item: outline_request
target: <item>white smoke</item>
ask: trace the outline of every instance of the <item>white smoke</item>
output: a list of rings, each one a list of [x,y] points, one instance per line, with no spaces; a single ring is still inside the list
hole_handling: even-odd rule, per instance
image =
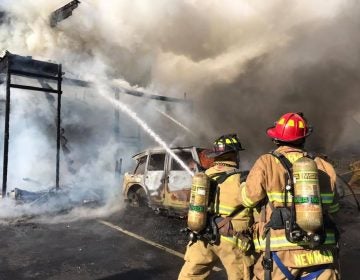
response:
[[[133,109],[168,143],[176,145],[207,145],[221,133],[237,132],[250,152],[246,165],[251,165],[251,154],[261,153],[269,148],[264,131],[285,111],[304,111],[317,130],[313,146],[318,149],[334,149],[359,140],[360,136],[351,132],[349,120],[360,111],[358,99],[360,64],[358,53],[360,44],[358,32],[360,26],[359,5],[356,1],[333,0],[325,2],[318,0],[287,1],[283,0],[263,1],[241,1],[163,0],[147,1],[83,0],[72,16],[51,29],[49,25],[49,14],[69,1],[63,0],[49,1],[1,0],[0,7],[6,14],[0,25],[0,47],[14,53],[62,63],[67,76],[96,82],[103,81],[152,93],[182,98],[186,95],[194,104],[191,108],[120,95],[121,102]],[[84,182],[83,186],[96,185],[114,185],[112,173],[114,158],[129,158],[134,151],[129,144],[113,138],[113,108],[100,99],[92,89],[64,88],[63,122],[77,171],[75,178],[68,174],[61,174],[65,183]],[[36,173],[22,158],[32,157],[39,160],[46,157],[50,163],[54,152],[49,136],[44,138],[44,128],[39,128],[38,119],[45,118],[48,124],[54,122],[46,104],[37,114],[38,118],[22,130],[11,147],[25,147],[22,133],[44,148],[39,155],[34,148],[28,148],[29,155],[18,149],[11,157],[13,164],[22,168],[20,179],[30,173],[34,180],[42,180],[44,185],[51,184],[54,175],[43,165]],[[138,127],[122,114],[121,130],[123,136],[132,137],[139,134],[145,146],[155,143],[147,136],[137,131]],[[164,112],[179,122],[175,122],[158,112]],[[178,124],[197,134],[186,133]],[[25,102],[35,102],[32,97]]]
[[[15,4],[8,0],[2,3],[2,8],[9,11],[17,18],[11,22],[12,29],[6,28],[1,30],[1,46],[16,53],[26,52],[35,56],[49,57],[55,60],[67,62],[67,67],[81,72],[88,69],[81,67],[83,61],[98,60],[110,67],[112,75],[122,76],[130,82],[138,82],[147,86],[151,85],[166,92],[181,94],[189,90],[199,92],[214,82],[232,82],[244,70],[244,66],[249,60],[267,53],[273,49],[288,45],[296,36],[296,28],[309,24],[318,26],[318,22],[331,21],[341,10],[342,1],[336,0],[328,1],[326,6],[320,1],[268,1],[205,1],[170,1],[158,0],[149,2],[145,1],[108,1],[86,0],[73,12],[73,16],[60,23],[57,28],[51,29],[48,24],[48,17],[51,12],[68,1],[35,1],[20,0]]]

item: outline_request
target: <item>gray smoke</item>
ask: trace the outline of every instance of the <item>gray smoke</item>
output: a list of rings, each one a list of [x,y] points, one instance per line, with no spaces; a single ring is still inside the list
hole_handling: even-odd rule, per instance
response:
[[[359,41],[358,31],[360,26],[359,5],[357,1],[294,1],[277,0],[271,1],[204,1],[198,0],[114,1],[83,0],[71,17],[52,29],[48,23],[48,14],[68,2],[64,0],[51,1],[1,0],[0,10],[5,11],[0,20],[0,47],[15,53],[53,60],[63,64],[66,75],[96,82],[136,88],[152,93],[192,100],[192,106],[169,104],[120,95],[121,101],[133,108],[168,143],[175,145],[191,145],[208,146],[214,138],[223,133],[237,132],[247,150],[244,156],[249,167],[257,155],[271,149],[271,143],[264,131],[286,111],[302,111],[316,130],[309,140],[309,148],[329,154],[348,146],[357,153],[360,137],[358,117],[360,112],[359,93]],[[154,145],[153,141],[124,115],[120,113],[122,139],[114,139],[114,110],[92,90],[70,87],[64,89],[63,124],[77,172],[75,178],[63,171],[62,178],[67,182],[81,181],[86,185],[112,185],[114,159],[129,158],[140,147],[127,140],[135,136],[141,139],[143,148]],[[27,126],[32,139],[47,139],[44,151],[53,151],[49,130],[54,129],[53,114],[47,106],[49,102],[42,96],[44,104]],[[159,112],[163,111],[197,134],[189,133]],[[29,171],[35,179],[51,177],[44,167],[39,174]],[[32,155],[35,159],[52,157],[45,154]],[[31,98],[27,102],[38,108],[36,99]],[[25,112],[19,107],[19,121]],[[19,135],[26,132],[20,125]],[[14,154],[12,162],[20,162]],[[52,181],[43,179],[45,185]],[[42,126],[38,120],[46,120]]]
[[[337,15],[327,20],[313,21],[291,28],[291,41],[287,44],[248,61],[244,71],[237,76],[231,83],[218,83],[210,86],[207,91],[206,105],[210,107],[210,112],[218,112],[219,115],[226,116],[225,122],[234,129],[238,128],[241,135],[248,137],[257,149],[260,142],[264,145],[266,127],[271,125],[283,112],[292,111],[302,111],[315,128],[314,136],[308,138],[312,148],[319,151],[331,152],[345,145],[359,143],[359,125],[354,121],[354,117],[360,111],[359,94],[360,78],[359,71],[360,61],[358,56],[360,43],[357,33],[360,23],[358,15],[360,4],[349,1],[346,7],[342,7]],[[215,121],[216,130],[221,130],[222,124]],[[216,102],[211,102],[222,92],[222,98],[218,98]]]

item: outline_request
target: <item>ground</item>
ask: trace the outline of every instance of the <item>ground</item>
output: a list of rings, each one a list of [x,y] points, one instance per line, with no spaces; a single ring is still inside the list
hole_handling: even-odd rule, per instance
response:
[[[159,216],[147,210],[137,208],[137,211],[131,211],[121,210],[104,219],[92,219],[66,223],[38,223],[33,219],[25,218],[11,221],[0,225],[1,246],[0,251],[0,279],[49,279],[53,280],[90,279],[176,279],[183,263],[182,257],[175,253],[184,253],[187,241],[185,236],[178,231],[186,225],[184,220]],[[358,263],[360,256],[360,242],[357,236],[360,229],[360,217],[351,200],[351,196],[342,202],[341,214],[339,219],[342,233],[341,244],[341,263],[343,279],[348,280],[357,279],[360,274],[360,267]],[[223,270],[218,272],[213,272],[210,279],[226,279],[226,274]],[[140,240],[133,236],[118,230],[116,226],[139,236],[145,240]],[[106,220],[108,224],[101,223]],[[158,244],[165,246],[160,248]]]
[[[0,226],[1,245],[0,250],[0,279],[67,279],[176,279],[183,263],[182,258],[157,247],[146,243],[101,223],[104,220],[113,225],[118,225],[127,230],[179,252],[183,254],[187,242],[185,236],[179,231],[185,224],[184,220],[159,216],[148,210],[140,210],[136,213],[122,210],[105,219],[100,219],[78,221],[70,223],[42,224],[34,222],[30,219],[17,220]],[[226,279],[224,271],[213,273],[212,279]]]

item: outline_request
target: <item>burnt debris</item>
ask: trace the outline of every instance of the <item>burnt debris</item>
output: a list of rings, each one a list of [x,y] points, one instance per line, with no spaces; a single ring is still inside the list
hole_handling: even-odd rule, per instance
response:
[[[50,27],[54,28],[55,27],[56,27],[58,23],[71,16],[72,15],[72,11],[77,8],[81,1],[75,0],[56,10],[50,14],[49,21]]]
[[[65,186],[58,190],[55,188],[51,188],[47,190],[35,191],[30,191],[18,188],[16,188],[10,193],[10,197],[14,199],[17,204],[26,204],[39,206],[37,207],[50,205],[53,207],[46,207],[47,211],[54,213],[59,212],[63,212],[74,208],[83,206],[90,207],[96,207],[103,206],[105,201],[103,193],[99,191],[88,188],[81,193],[74,193],[74,189],[80,190],[82,187],[76,185],[70,186]]]

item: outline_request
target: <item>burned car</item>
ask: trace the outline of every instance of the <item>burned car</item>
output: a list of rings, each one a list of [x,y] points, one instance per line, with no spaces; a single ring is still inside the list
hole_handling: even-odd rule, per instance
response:
[[[352,173],[352,177],[351,177],[349,182],[348,182],[350,186],[354,188],[355,187],[359,188],[360,186],[360,160],[356,160],[358,161],[354,161],[350,164],[349,168]]]
[[[186,216],[189,202],[192,176],[168,153],[163,149],[148,149],[132,157],[137,163],[133,172],[128,172],[124,174],[123,188],[123,192],[126,202],[131,206],[149,206],[157,212],[169,215],[182,216]],[[171,149],[189,168],[193,173],[209,167],[212,163],[212,159],[207,158],[205,154],[206,150],[201,148],[193,147],[183,147]]]

